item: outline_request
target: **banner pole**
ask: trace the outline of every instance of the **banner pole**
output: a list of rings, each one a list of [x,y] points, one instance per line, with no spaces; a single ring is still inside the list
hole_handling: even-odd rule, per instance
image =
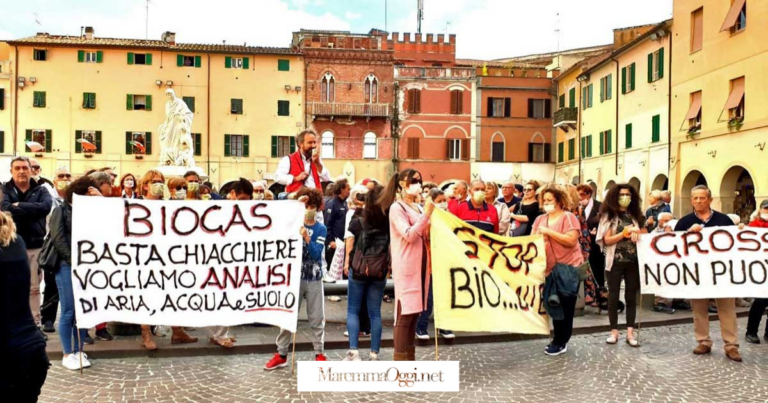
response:
[[[78,350],[81,350],[80,348],[81,345],[80,338],[79,328],[76,327],[76,333],[78,346]],[[80,375],[82,376],[83,374],[82,351],[80,351],[79,357],[80,363]]]
[[[295,374],[294,366],[295,364],[295,355],[296,337],[297,331],[293,333],[293,340],[292,355],[291,362],[292,360],[291,369],[291,373],[293,377]]]
[[[435,327],[435,348],[436,346],[435,354],[436,358],[434,359],[437,361],[439,361],[439,357],[438,336],[438,329],[439,328]]]

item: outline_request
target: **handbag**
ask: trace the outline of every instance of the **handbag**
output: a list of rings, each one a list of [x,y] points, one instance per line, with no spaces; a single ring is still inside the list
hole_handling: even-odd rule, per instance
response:
[[[512,225],[512,229],[510,235],[511,237],[526,236],[527,230],[530,222],[525,223],[514,220],[514,222]],[[518,204],[517,212],[516,210],[515,215],[523,215],[522,210],[522,206],[523,204],[522,201]]]

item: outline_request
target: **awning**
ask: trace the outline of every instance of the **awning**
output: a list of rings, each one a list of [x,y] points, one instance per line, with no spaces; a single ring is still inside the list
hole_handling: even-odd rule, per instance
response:
[[[686,116],[686,120],[695,119],[699,113],[702,105],[701,92],[695,92],[693,96],[689,110]]]
[[[746,0],[734,0],[721,28],[720,32],[730,30],[735,24],[743,7],[744,7]]]
[[[729,97],[725,106],[725,110],[730,110],[730,109],[738,107],[744,95],[745,90],[744,85],[744,79],[743,77],[733,81],[733,86]]]

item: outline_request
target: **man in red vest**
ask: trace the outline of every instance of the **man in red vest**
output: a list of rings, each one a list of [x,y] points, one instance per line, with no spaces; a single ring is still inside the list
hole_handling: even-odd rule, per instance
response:
[[[286,193],[292,193],[297,191],[303,187],[321,189],[321,182],[326,181],[330,181],[330,174],[323,164],[319,157],[319,154],[314,152],[317,147],[317,135],[312,129],[306,129],[296,136],[297,151],[289,155],[282,158],[278,165],[275,177],[276,182],[286,186]]]

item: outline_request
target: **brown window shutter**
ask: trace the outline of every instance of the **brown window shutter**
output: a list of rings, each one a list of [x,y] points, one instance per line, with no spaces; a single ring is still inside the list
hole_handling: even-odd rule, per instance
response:
[[[414,95],[415,103],[415,113],[420,113],[421,111],[421,103],[420,98],[421,90],[414,90],[415,92],[415,97]]]
[[[451,159],[451,145],[452,139],[447,139],[445,140],[446,150],[446,159],[449,160]]]
[[[408,90],[407,91],[407,95],[406,100],[407,104],[406,111],[409,113],[413,113],[414,99],[414,90],[410,89]]]
[[[456,92],[458,91],[452,90],[450,94],[450,113],[453,114],[457,114],[457,105]]]
[[[504,98],[504,117],[511,117],[511,98]]]
[[[457,99],[457,114],[462,114],[463,112],[463,91],[457,90],[456,89]]]
[[[547,99],[543,102],[545,102],[545,118],[550,119],[552,116],[552,104],[551,100]]]
[[[412,159],[413,151],[413,144],[411,140],[413,140],[411,138],[407,138],[406,149],[406,158],[410,159],[411,157]]]
[[[488,98],[487,99],[487,116],[489,117],[493,117],[494,115],[493,107],[494,105],[494,101],[493,103],[494,98],[490,97]]]
[[[534,116],[534,100],[529,98],[528,101],[528,118],[533,118]]]
[[[469,139],[462,139],[461,142],[461,159],[466,161],[470,159],[470,148]]]
[[[419,159],[420,157],[420,139],[418,138],[414,138],[414,154],[413,159]]]

